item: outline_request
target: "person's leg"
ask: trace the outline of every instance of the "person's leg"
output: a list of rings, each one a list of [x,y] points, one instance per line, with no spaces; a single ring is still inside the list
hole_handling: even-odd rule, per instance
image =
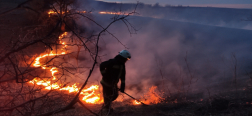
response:
[[[118,96],[118,88],[119,87],[115,86],[113,88],[112,101],[116,100],[116,99]]]
[[[104,107],[105,109],[109,109],[112,101],[113,88],[112,87],[108,87],[104,85],[102,85],[103,87],[103,93],[104,103]]]

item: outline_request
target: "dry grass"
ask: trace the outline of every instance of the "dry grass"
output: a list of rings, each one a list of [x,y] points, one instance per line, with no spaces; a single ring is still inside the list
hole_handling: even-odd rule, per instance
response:
[[[209,115],[216,116],[252,116],[252,89],[244,89],[238,90],[238,99],[236,99],[236,91],[227,91],[220,94],[215,94],[211,100],[207,98],[203,99],[197,98],[198,94],[191,94],[187,100],[175,96],[171,96],[175,99],[167,98],[163,103],[148,105],[150,106],[136,105],[131,105],[130,101],[118,102],[113,102],[114,112],[108,116],[211,116]],[[89,113],[87,110],[80,106],[76,105],[74,109],[58,114],[57,116],[93,116],[93,114]],[[86,104],[88,108],[89,108],[96,113],[100,112],[102,105],[90,105]],[[106,114],[103,110],[103,112],[98,114],[102,116],[106,116]]]

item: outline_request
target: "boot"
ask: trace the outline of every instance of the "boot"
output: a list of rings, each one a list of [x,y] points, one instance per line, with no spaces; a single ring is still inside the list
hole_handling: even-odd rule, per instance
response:
[[[110,114],[114,112],[114,109],[112,108],[105,108],[105,113],[109,113]]]

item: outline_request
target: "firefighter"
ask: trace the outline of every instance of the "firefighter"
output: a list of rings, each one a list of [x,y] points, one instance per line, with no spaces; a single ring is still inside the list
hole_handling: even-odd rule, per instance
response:
[[[118,90],[124,93],[125,85],[125,65],[126,61],[130,60],[131,56],[129,52],[127,50],[123,50],[119,52],[119,54],[113,59],[111,59],[107,61],[102,62],[100,65],[100,71],[102,75],[102,79],[100,82],[103,88],[103,92],[104,104],[105,105],[104,108],[108,111],[113,112],[113,109],[111,108],[111,104],[118,96]],[[120,89],[118,89],[117,84],[119,81],[120,79],[121,83]]]

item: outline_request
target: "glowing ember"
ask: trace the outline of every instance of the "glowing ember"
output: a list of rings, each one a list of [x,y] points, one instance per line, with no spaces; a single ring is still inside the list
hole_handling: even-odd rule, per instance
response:
[[[79,13],[88,13],[85,11],[76,11]]]
[[[134,100],[133,103],[135,105],[140,105],[142,103],[137,101],[138,100]]]
[[[121,15],[121,13],[113,12],[99,12],[99,14],[110,14]]]
[[[50,11],[48,12],[49,18],[51,14],[57,14],[59,12]],[[62,12],[63,15],[65,12]],[[67,10],[67,12],[68,12],[68,11]]]
[[[58,12],[50,11],[48,12],[49,16],[51,14],[56,14]]]
[[[52,15],[58,14],[58,12],[53,11],[49,11],[48,13],[49,17]],[[78,13],[88,13],[85,11],[75,11]],[[65,12],[62,12],[62,14],[65,14]],[[69,12],[68,10],[67,13]]]
[[[120,12],[108,12],[102,11],[98,13],[101,14],[105,14],[118,15],[122,15],[122,13]],[[49,17],[52,15],[59,14],[57,12],[53,11],[49,11],[48,13]],[[75,11],[78,13],[87,13],[87,11]],[[65,12],[62,12],[62,14],[65,14]],[[68,10],[67,12],[69,12]],[[89,13],[91,13],[90,11]]]
[[[102,11],[98,13],[101,14],[109,14],[120,15],[123,13],[117,12],[108,12]],[[52,15],[59,14],[57,12],[53,11],[49,11],[48,13],[49,17]],[[78,13],[87,13],[87,11],[75,11]],[[62,12],[62,14],[65,14],[65,12]],[[67,12],[69,12],[68,10]],[[89,13],[91,13],[90,11]]]

